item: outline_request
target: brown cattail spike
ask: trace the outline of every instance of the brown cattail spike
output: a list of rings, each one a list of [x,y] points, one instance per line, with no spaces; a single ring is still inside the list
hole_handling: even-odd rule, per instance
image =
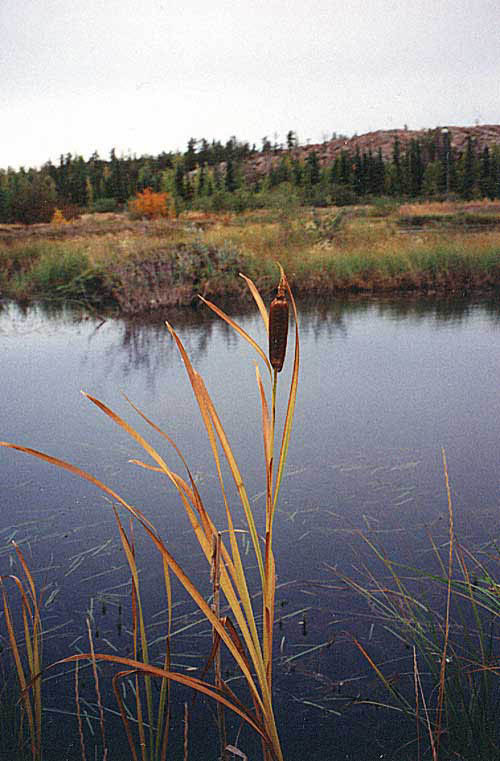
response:
[[[289,317],[289,309],[284,286],[280,281],[276,296],[271,303],[269,313],[269,358],[272,366],[278,373],[282,369],[286,353],[287,338]]]

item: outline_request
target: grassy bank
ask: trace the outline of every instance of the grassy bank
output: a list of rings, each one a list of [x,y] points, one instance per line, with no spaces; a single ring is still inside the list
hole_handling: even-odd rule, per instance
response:
[[[192,303],[199,292],[210,298],[241,297],[246,292],[235,276],[242,270],[249,273],[265,293],[272,289],[275,260],[283,261],[297,294],[328,295],[347,292],[436,291],[468,292],[495,288],[500,281],[500,206],[490,203],[466,206],[451,203],[402,206],[382,202],[371,206],[314,210],[286,208],[232,215],[189,213],[172,220],[133,221],[124,215],[87,215],[67,225],[0,226],[0,296],[24,302],[39,298],[77,301],[93,307],[107,305],[129,314]]]

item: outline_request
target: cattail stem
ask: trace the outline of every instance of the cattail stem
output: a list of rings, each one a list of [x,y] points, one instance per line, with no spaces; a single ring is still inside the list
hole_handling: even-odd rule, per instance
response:
[[[272,431],[271,446],[274,447],[274,437],[276,414],[276,406],[277,386],[277,382],[278,370],[274,368],[273,377],[272,402]]]

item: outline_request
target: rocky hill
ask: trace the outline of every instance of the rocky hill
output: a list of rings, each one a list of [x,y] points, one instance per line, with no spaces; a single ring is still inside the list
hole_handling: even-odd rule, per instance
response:
[[[346,151],[353,155],[359,147],[360,153],[371,151],[375,155],[380,147],[384,161],[391,158],[396,137],[399,138],[402,153],[412,139],[425,140],[437,135],[442,140],[444,130],[448,130],[451,138],[451,146],[457,153],[461,153],[470,135],[475,141],[477,150],[481,151],[486,145],[490,147],[495,144],[500,144],[500,125],[476,125],[468,127],[455,126],[439,127],[432,129],[415,130],[405,129],[379,130],[360,135],[356,135],[350,138],[341,137],[317,144],[295,147],[289,151],[282,149],[259,154],[248,161],[247,169],[252,173],[259,175],[268,173],[272,166],[276,165],[284,155],[289,154],[293,157],[303,161],[310,152],[315,151],[322,166],[329,166],[342,151]]]

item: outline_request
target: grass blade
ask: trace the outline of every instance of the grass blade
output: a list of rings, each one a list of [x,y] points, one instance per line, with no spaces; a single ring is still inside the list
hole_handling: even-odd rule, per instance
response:
[[[267,309],[259,292],[252,280],[243,274],[239,273],[240,277],[244,279],[248,286],[255,301],[258,308],[266,329],[266,334],[270,333],[269,332],[269,321]]]

